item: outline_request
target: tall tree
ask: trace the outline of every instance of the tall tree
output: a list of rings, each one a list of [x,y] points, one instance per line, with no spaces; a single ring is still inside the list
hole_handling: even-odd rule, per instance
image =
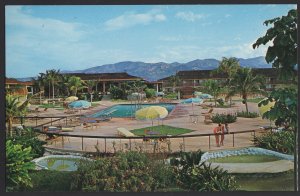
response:
[[[298,47],[297,40],[297,9],[291,9],[286,16],[279,17],[263,22],[267,26],[270,24],[274,25],[267,30],[266,34],[258,39],[253,45],[254,49],[271,42],[273,46],[269,46],[265,58],[267,62],[272,63],[272,66],[279,70],[280,78],[290,84],[290,87],[275,89],[273,90],[267,100],[260,103],[266,105],[271,101],[275,101],[275,105],[268,112],[264,113],[263,118],[274,120],[276,125],[284,125],[294,131],[295,135],[295,146],[298,146],[298,128],[297,123],[298,117],[297,113],[298,99],[298,84],[297,79],[298,81],[297,71],[298,67],[297,62],[297,51]],[[298,153],[299,149],[295,147],[294,159],[298,160]],[[295,183],[299,182],[299,176],[295,174]],[[295,171],[298,171],[298,166],[297,161],[295,161]],[[298,186],[295,186],[297,191],[299,191]]]
[[[170,76],[169,80],[172,85],[172,92],[175,93],[176,91],[176,86],[179,84],[180,80],[179,76],[176,74],[171,76]]]
[[[78,96],[77,95],[78,90],[80,90],[84,88],[82,81],[80,77],[72,76],[71,76],[68,81],[68,85],[70,89],[73,93],[74,96]]]
[[[208,93],[212,95],[214,99],[215,106],[217,106],[217,100],[219,96],[222,91],[222,88],[219,81],[217,80],[213,80],[211,79],[206,81],[203,83],[203,87],[204,86],[202,90],[203,92]]]
[[[70,91],[69,86],[68,82],[69,84],[69,78],[72,76],[65,74],[61,74],[60,79],[59,88],[63,93],[63,95],[70,96]]]
[[[28,98],[23,102],[19,102],[18,99],[18,97],[15,97],[10,95],[6,95],[6,103],[5,107],[6,111],[6,122],[8,123],[8,127],[7,131],[9,132],[10,136],[12,136],[12,129],[13,119],[17,116],[21,116],[25,114],[26,114],[26,107],[27,107],[30,100],[34,97],[42,93],[43,93],[43,91],[39,91],[41,92],[35,94]]]
[[[248,114],[248,105],[247,100],[249,95],[252,94],[258,94],[267,95],[266,91],[262,89],[266,88],[265,87],[264,82],[264,78],[260,75],[254,75],[251,69],[249,68],[240,68],[233,77],[230,85],[229,92],[227,96],[232,96],[236,94],[240,94],[241,95],[243,99],[243,103],[244,103],[246,107],[246,111]]]
[[[224,89],[228,89],[230,88],[231,80],[232,80],[234,75],[236,74],[237,70],[241,68],[239,62],[236,58],[232,57],[229,58],[223,57],[220,63],[219,62],[219,67],[211,73],[216,74],[222,73],[225,74],[227,77],[227,79],[225,83],[224,84]],[[227,97],[230,99],[230,107],[231,105],[231,97]]]
[[[96,84],[97,83],[93,80],[89,80],[82,82],[86,85],[89,95],[90,93],[90,98],[92,104],[92,98],[93,94],[92,96],[93,92],[93,88]]]
[[[42,91],[44,92],[45,84],[47,81],[46,82],[46,77],[44,73],[39,73],[39,75],[38,75],[36,80],[34,80],[35,86],[36,84],[39,90],[39,92]],[[40,93],[39,100],[39,101],[41,105],[41,94],[43,93]]]
[[[265,58],[268,63],[272,63],[272,66],[280,70],[280,78],[285,80],[292,79],[296,84],[297,71],[295,71],[295,67],[297,63],[297,10],[293,9],[288,12],[287,16],[278,17],[265,21],[264,25],[268,26],[269,25],[273,25],[273,27],[269,28],[264,36],[258,38],[256,42],[253,45],[253,49],[257,48],[261,45],[265,45],[270,42],[272,43],[272,46],[269,46],[266,54]]]
[[[50,97],[50,83],[52,87],[52,99],[54,99],[55,95],[54,91],[55,89],[55,85],[59,82],[60,74],[60,70],[57,70],[54,69],[50,70],[46,70],[46,80],[48,81],[49,85],[49,99]]]

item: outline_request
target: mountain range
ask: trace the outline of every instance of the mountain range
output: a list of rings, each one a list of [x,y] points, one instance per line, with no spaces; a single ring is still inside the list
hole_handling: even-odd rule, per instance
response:
[[[109,73],[122,72],[126,72],[131,75],[141,77],[149,81],[155,81],[162,78],[167,77],[174,74],[179,71],[188,70],[210,70],[214,69],[218,67],[220,61],[215,59],[198,59],[185,63],[177,63],[179,62],[167,63],[163,62],[153,63],[138,62],[126,61],[113,64],[106,64],[101,66],[97,66],[82,70],[70,71],[60,71],[63,73],[84,73],[88,74],[97,73]],[[263,56],[252,58],[245,59],[238,58],[239,62],[242,67],[261,68],[270,68],[273,66],[270,64],[268,64]]]
[[[70,71],[66,70],[60,73],[84,73],[88,74],[99,73],[107,73],[126,72],[131,75],[144,78],[146,80],[151,81],[155,81],[162,78],[167,77],[174,74],[179,71],[188,70],[210,70],[214,69],[218,67],[220,61],[215,59],[198,59],[185,63],[177,63],[179,62],[167,63],[163,62],[153,63],[138,62],[128,61],[120,62],[112,64],[108,64],[92,67],[87,69]],[[239,62],[242,67],[261,68],[270,68],[273,66],[270,64],[268,64],[263,56],[258,57],[245,59],[241,58],[237,58]],[[26,81],[26,78],[20,78],[17,80]]]

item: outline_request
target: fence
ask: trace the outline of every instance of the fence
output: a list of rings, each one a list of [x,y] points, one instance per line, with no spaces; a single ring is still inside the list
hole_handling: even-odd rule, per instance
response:
[[[47,145],[48,148],[65,150],[83,152],[115,153],[118,151],[132,151],[132,150],[151,153],[173,153],[183,151],[188,151],[207,150],[220,149],[215,144],[215,134],[197,134],[191,135],[169,136],[152,136],[128,137],[106,136],[80,135],[71,135],[67,133],[56,133],[57,138],[51,141],[51,143]],[[225,147],[227,148],[240,147],[253,146],[253,139],[256,135],[267,130],[248,130],[246,131],[233,132],[224,135],[224,144],[221,148]],[[40,131],[38,133],[46,134]]]
[[[114,153],[118,151],[129,151],[134,150],[143,152],[156,153],[164,152],[165,153],[174,153],[182,151],[196,151],[200,149],[203,150],[213,150],[223,148],[228,148],[254,146],[253,140],[255,135],[272,129],[271,126],[270,128],[251,130],[231,132],[227,134],[224,134],[224,146],[216,147],[215,140],[216,135],[211,133],[204,134],[182,135],[173,136],[169,135],[151,136],[122,137],[114,136],[104,136],[72,134],[63,132],[50,134],[57,136],[57,138],[49,141],[46,148],[80,152],[89,152]],[[35,120],[35,126],[33,126],[37,132],[47,137],[47,134],[41,130],[44,125],[55,125],[55,123],[62,124],[62,123],[66,126],[70,125],[70,120],[77,116],[69,117],[64,116],[48,117],[17,117],[20,118],[30,118]],[[52,121],[39,124],[37,123],[37,119],[45,119],[47,118]]]

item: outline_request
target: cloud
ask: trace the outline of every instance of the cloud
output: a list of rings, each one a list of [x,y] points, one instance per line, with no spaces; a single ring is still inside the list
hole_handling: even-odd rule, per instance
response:
[[[163,14],[151,11],[147,13],[141,13],[137,14],[133,13],[126,13],[122,15],[115,18],[109,20],[105,22],[105,26],[107,30],[117,30],[134,26],[139,25],[145,25],[149,24],[153,22],[161,22],[166,20],[166,16]]]
[[[186,12],[177,12],[176,15],[177,18],[190,22],[193,22],[197,20],[203,19],[205,16],[202,14],[196,14],[190,11]]]
[[[228,18],[232,16],[230,14],[226,14],[225,17],[226,18]]]
[[[22,6],[7,6],[6,9],[6,25],[11,26],[16,26],[20,28],[25,31],[30,31],[34,34],[44,35],[43,36],[48,39],[54,36],[56,37],[63,38],[70,41],[75,41],[81,38],[86,32],[82,30],[84,25],[79,23],[70,23],[64,22],[60,20],[45,18],[40,18],[34,17],[30,15],[31,11],[22,9]]]
[[[55,19],[35,17],[31,13],[20,6],[8,6],[6,9],[6,72],[10,77],[21,77],[34,76],[40,72],[44,72],[48,69],[75,70],[82,69],[103,64],[108,63],[113,59],[119,61],[133,59],[133,55],[130,51],[123,49],[108,49],[104,46],[102,47],[96,39],[99,32],[92,26],[76,23],[65,22],[60,20]],[[158,21],[160,16],[156,16]]]

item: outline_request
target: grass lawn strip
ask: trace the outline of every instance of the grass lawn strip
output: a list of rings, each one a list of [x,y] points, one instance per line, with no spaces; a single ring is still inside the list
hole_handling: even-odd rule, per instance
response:
[[[192,132],[193,130],[181,128],[174,127],[166,125],[160,125],[158,126],[148,127],[137,129],[131,130],[132,133],[138,136],[145,136],[145,130],[147,130],[151,132],[156,132],[158,133],[154,135],[152,134],[146,134],[146,136],[164,135],[178,135]]]

